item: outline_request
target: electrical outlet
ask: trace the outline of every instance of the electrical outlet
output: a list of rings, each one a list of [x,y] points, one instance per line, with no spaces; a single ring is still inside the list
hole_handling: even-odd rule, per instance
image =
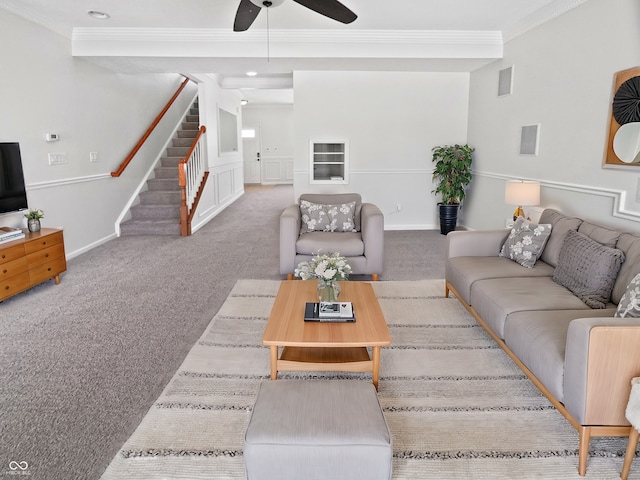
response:
[[[98,160],[98,152],[90,152],[89,154],[89,158],[90,162],[97,162]]]
[[[401,205],[399,202],[396,207],[396,211],[399,212],[401,211]]]
[[[49,165],[58,165],[67,164],[68,162],[67,154],[65,153],[49,153],[48,155],[48,159]]]

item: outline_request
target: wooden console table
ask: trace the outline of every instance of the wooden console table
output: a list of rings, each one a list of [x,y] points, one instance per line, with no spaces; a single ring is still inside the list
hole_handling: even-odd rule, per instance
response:
[[[60,283],[60,274],[66,270],[66,260],[62,230],[47,228],[42,228],[40,232],[31,233],[25,230],[25,237],[4,243],[0,243],[0,302],[49,279],[54,278],[56,285]]]

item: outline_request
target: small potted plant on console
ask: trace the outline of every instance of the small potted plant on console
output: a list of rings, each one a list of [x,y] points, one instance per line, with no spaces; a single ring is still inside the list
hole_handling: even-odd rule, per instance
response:
[[[39,232],[41,228],[40,219],[44,217],[44,212],[39,209],[33,210],[35,209],[31,209],[23,215],[28,221],[28,228],[29,232]]]

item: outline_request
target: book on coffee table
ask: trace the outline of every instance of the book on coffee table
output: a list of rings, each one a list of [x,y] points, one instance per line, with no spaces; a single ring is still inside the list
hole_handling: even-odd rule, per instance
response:
[[[304,321],[327,322],[355,322],[355,316],[352,304],[351,302],[306,302]]]

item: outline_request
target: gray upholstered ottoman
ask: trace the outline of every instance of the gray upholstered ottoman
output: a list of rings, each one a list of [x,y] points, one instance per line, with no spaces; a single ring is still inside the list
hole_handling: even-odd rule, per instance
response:
[[[349,479],[390,480],[392,475],[392,447],[391,436],[380,406],[373,384],[365,381],[276,380],[262,382],[245,435],[244,458],[248,480],[324,479],[329,480]]]

